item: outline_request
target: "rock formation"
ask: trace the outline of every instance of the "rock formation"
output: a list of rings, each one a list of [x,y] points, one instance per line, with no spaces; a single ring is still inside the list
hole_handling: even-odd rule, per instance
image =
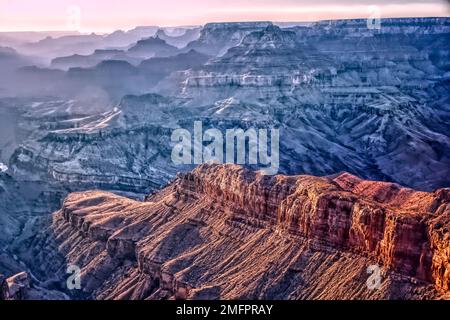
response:
[[[433,190],[450,187],[449,52],[450,18],[425,18],[382,19],[382,30],[368,29],[366,19],[330,21],[280,28],[269,22],[233,23],[211,23],[202,27],[198,38],[182,48],[166,39],[156,27],[141,27],[125,32],[118,31],[108,35],[83,35],[45,39],[29,46],[25,51],[0,48],[0,67],[2,71],[25,65],[11,78],[11,72],[2,72],[0,109],[0,272],[8,278],[24,270],[42,280],[48,289],[65,291],[66,264],[80,258],[70,253],[94,245],[93,253],[85,256],[105,264],[92,263],[98,272],[85,292],[66,292],[74,297],[116,297],[117,290],[102,290],[99,285],[118,284],[121,277],[108,278],[116,267],[148,280],[153,295],[161,287],[136,266],[145,243],[139,236],[130,242],[91,240],[82,237],[58,215],[51,217],[68,193],[89,190],[107,191],[104,201],[156,206],[124,199],[116,195],[141,200],[173,179],[177,172],[189,172],[194,165],[178,166],[171,161],[171,134],[177,128],[192,129],[194,121],[201,121],[204,129],[280,129],[280,173],[286,175],[307,174],[320,177],[345,171],[367,180],[391,181],[426,193],[417,193],[389,184],[380,184],[380,194],[358,194],[367,183],[346,175],[324,183],[323,190],[312,180],[316,193],[297,194],[296,184],[277,195],[278,199],[266,199],[265,192],[254,189],[261,201],[248,201],[247,196],[229,194],[244,205],[228,200],[215,205],[217,209],[197,207],[185,215],[218,212],[223,216],[210,217],[203,227],[193,227],[195,231],[204,232],[214,226],[224,235],[237,233],[247,239],[253,229],[277,236],[252,240],[255,245],[271,252],[270,244],[280,249],[261,274],[275,274],[268,280],[252,279],[253,288],[242,281],[240,290],[222,284],[231,275],[221,266],[215,274],[204,268],[209,263],[196,255],[196,266],[205,276],[195,282],[188,298],[211,296],[229,297],[244,296],[308,298],[319,297],[423,297],[394,282],[381,291],[367,293],[333,290],[327,282],[336,279],[322,261],[329,261],[336,249],[341,256],[356,255],[363,285],[368,261],[378,263],[395,274],[431,284],[444,293],[448,287],[448,222],[441,203],[425,205],[430,197],[446,203],[446,192]],[[170,216],[170,210],[183,211],[197,197],[201,203],[214,202],[186,182],[191,192],[179,191],[177,202],[171,198],[171,186],[158,195],[170,197],[168,212],[161,209],[161,217]],[[41,52],[48,58],[62,57],[62,70],[49,69],[28,59],[26,53]],[[250,248],[236,245],[232,249],[242,253],[242,261],[231,255],[225,257],[237,270],[251,263],[243,258],[260,259]],[[114,253],[123,247],[131,251],[119,259],[103,253],[108,241]],[[157,230],[171,230],[172,226],[158,216],[150,219]],[[281,256],[281,250],[297,252],[299,261],[291,268],[289,258]],[[297,274],[303,264],[314,265],[315,274]],[[183,31],[166,29],[165,34],[176,42]],[[309,254],[305,242],[322,249],[320,255]],[[217,252],[209,248],[204,256],[223,256],[217,243]],[[149,247],[166,237],[161,233],[150,240]],[[354,284],[355,271],[340,280]],[[185,249],[180,248],[173,258],[178,262]],[[342,270],[354,267],[339,260]],[[294,240],[278,243],[280,235]],[[398,196],[384,201],[384,195],[398,194]],[[404,203],[421,204],[415,210]],[[142,230],[143,238],[154,231]],[[217,281],[218,271],[227,275]],[[163,259],[159,268],[166,268],[167,261]],[[150,297],[143,292],[132,297]],[[132,250],[134,241],[142,246]],[[402,203],[409,192],[412,198]]]
[[[43,288],[33,284],[29,274],[26,272],[21,272],[8,278],[0,274],[0,300],[63,300],[68,298],[67,296],[57,291],[47,290]]]
[[[60,264],[78,265],[81,269],[81,291],[88,297],[100,299],[235,299],[430,299],[448,296],[450,280],[450,200],[450,189],[441,189],[431,193],[414,191],[392,183],[367,181],[346,173],[332,177],[296,176],[268,176],[233,165],[203,165],[189,173],[181,174],[168,187],[140,202],[99,191],[83,192],[70,194],[59,211],[54,214],[52,226],[47,232],[46,243],[53,234],[54,247],[62,257]],[[367,269],[371,265],[379,265],[382,271],[381,287],[377,290],[369,290],[366,284],[368,278]]]

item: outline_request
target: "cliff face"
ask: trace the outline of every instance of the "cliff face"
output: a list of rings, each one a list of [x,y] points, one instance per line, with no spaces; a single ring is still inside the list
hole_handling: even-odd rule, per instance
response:
[[[219,170],[215,167],[204,167],[184,176],[179,191],[185,189],[204,194],[237,212],[242,211],[245,215],[266,222],[278,231],[320,242],[332,247],[370,255],[382,264],[399,273],[436,283],[438,288],[448,291],[450,278],[449,249],[450,189],[442,189],[433,193],[419,192],[401,187],[396,184],[362,180],[347,173],[340,174],[335,179],[320,178],[309,176],[286,177],[282,176],[272,177],[263,176],[234,167],[230,170]]]
[[[73,264],[81,267],[83,292],[94,298],[103,299],[219,298],[308,299],[405,299],[436,298],[448,295],[450,280],[450,231],[450,190],[442,189],[431,193],[419,192],[390,183],[366,181],[346,173],[334,177],[294,176],[267,176],[232,165],[202,165],[190,173],[182,174],[170,185],[144,202],[139,202],[102,192],[71,193],[65,201],[62,209],[54,214],[50,230],[61,264]],[[367,289],[367,267],[377,263],[382,269],[381,287],[377,290]],[[49,244],[49,238],[36,242]]]

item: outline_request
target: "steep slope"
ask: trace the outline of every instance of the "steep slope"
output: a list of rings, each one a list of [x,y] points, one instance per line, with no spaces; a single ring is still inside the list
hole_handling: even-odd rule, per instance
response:
[[[43,265],[41,269],[55,270],[60,265],[78,265],[82,271],[82,293],[87,297],[102,299],[205,299],[408,299],[437,298],[449,293],[450,277],[449,252],[450,190],[442,189],[431,193],[419,192],[390,183],[366,181],[345,173],[327,178],[308,176],[267,176],[232,165],[202,165],[190,173],[182,174],[166,188],[141,202],[98,191],[75,193],[67,197],[61,210],[54,214],[52,224],[47,233],[42,233],[30,244],[39,255],[33,258]],[[370,290],[367,286],[367,266],[379,264],[383,270],[380,290]]]

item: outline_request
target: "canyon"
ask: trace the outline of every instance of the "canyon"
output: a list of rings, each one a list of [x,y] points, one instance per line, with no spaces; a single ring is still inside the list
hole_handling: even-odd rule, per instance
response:
[[[60,34],[21,35],[31,40],[6,41],[0,33],[0,56],[0,220],[0,286],[4,298],[83,299],[215,299],[436,299],[448,297],[449,254],[448,189],[450,182],[449,18],[402,18],[382,20],[381,29],[368,29],[365,18],[284,25],[270,22],[210,23],[200,27],[173,28],[145,27],[103,35]],[[279,133],[279,175],[267,178],[255,172],[265,167],[247,162],[246,167],[177,165],[170,159],[175,144],[170,138],[177,129],[194,136],[194,124],[200,121],[205,132],[211,129],[225,137],[227,130],[265,130]],[[76,264],[82,269],[83,290],[66,290],[67,268]],[[383,281],[380,290],[368,290],[366,283],[372,266],[381,266]]]
[[[449,188],[428,192],[415,191],[392,183],[363,180],[345,172],[329,177],[267,175],[230,164],[205,164],[188,173],[182,173],[164,189],[149,196],[142,202],[100,191],[73,192],[65,200],[61,208],[48,219],[48,228],[28,243],[29,253],[23,245],[22,259],[37,259],[41,267],[41,274],[54,274],[53,290],[58,282],[65,282],[65,265],[75,265],[81,267],[81,289],[75,296],[94,299],[426,299],[450,298],[450,192]],[[368,289],[366,268],[371,265],[379,265],[382,271],[381,288],[374,290]]]

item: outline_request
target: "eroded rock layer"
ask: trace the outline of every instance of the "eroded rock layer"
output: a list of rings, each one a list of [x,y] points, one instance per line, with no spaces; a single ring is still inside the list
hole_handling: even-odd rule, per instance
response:
[[[346,173],[331,177],[297,176],[268,176],[233,165],[203,165],[189,173],[181,174],[168,187],[140,202],[99,191],[76,193],[68,195],[61,210],[54,214],[52,225],[45,237],[35,239],[35,245],[52,243],[59,256],[51,262],[81,266],[82,292],[88,297],[100,299],[234,299],[245,298],[268,299],[430,299],[448,296],[450,284],[450,189],[441,189],[431,193],[414,191],[391,183],[366,181]],[[372,291],[367,284],[369,276],[366,269],[373,264],[381,266],[381,287]],[[52,250],[39,250],[48,254]]]

